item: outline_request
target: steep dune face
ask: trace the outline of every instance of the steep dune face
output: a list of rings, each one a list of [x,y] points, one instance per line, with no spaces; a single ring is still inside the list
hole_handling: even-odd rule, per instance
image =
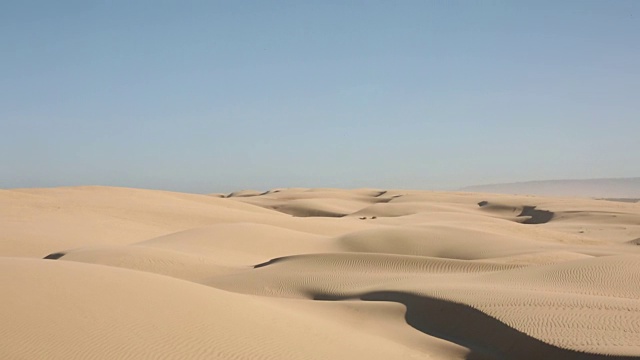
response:
[[[6,325],[0,337],[0,354],[7,358],[86,358],[355,359],[400,358],[465,359],[640,359],[640,246],[640,204],[584,199],[400,190],[278,189],[270,191],[241,191],[223,197],[119,188],[90,187],[0,191],[1,233],[0,242],[0,281],[8,295],[0,306],[0,316]]]

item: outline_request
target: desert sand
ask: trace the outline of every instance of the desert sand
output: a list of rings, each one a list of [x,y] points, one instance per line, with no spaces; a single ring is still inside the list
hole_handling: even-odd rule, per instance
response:
[[[574,198],[504,195],[480,193],[369,189],[279,189],[204,195],[112,187],[72,187],[62,188],[0,190],[0,281],[3,291],[0,306],[0,359],[627,359],[640,357],[640,203]]]

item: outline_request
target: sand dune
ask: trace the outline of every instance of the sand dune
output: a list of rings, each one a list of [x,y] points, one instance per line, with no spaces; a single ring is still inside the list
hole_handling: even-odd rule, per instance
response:
[[[388,359],[398,354],[395,343],[365,334],[354,334],[339,323],[325,320],[311,313],[291,312],[283,307],[264,302],[260,298],[243,296],[164,276],[103,266],[76,263],[4,258],[0,263],[0,277],[4,286],[13,292],[0,309],[3,325],[0,337],[0,350],[4,358],[58,359],[117,358],[131,359],[186,358],[219,359],[323,359],[343,357],[345,348],[372,359]],[[410,349],[402,349],[402,357],[418,354]]]
[[[546,196],[567,196],[601,198],[608,198],[629,199],[635,201],[640,199],[640,177],[634,178],[615,178],[593,179],[571,180],[550,180],[484,185],[471,186],[463,188],[464,191],[500,193],[511,194],[532,194]]]
[[[6,292],[1,308],[0,358],[83,358],[299,359],[640,359],[640,204],[588,199],[404,190],[278,189],[267,191],[241,191],[225,195],[200,195],[124,188],[80,187],[72,188],[0,190],[0,280]]]

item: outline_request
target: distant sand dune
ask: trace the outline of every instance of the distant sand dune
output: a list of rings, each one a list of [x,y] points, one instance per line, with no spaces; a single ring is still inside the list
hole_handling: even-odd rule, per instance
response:
[[[97,187],[1,190],[0,204],[0,281],[7,294],[0,306],[0,358],[15,359],[156,358],[179,359],[627,359],[640,359],[640,206],[636,203],[586,199],[476,193],[373,189],[346,190],[305,188],[241,191],[226,195],[199,195],[136,189]]]
[[[543,196],[567,196],[601,198],[640,198],[640,177],[633,178],[617,178],[570,180],[553,180],[484,185],[470,186],[462,189],[463,191],[511,194],[531,194]]]
[[[518,206],[513,206],[490,203],[490,202],[483,200],[477,204],[484,210],[491,211],[498,213],[507,213],[511,212],[512,215],[518,213],[516,216],[516,221],[526,224],[542,224],[547,223],[553,219],[555,215],[554,212],[547,210],[537,209],[537,206],[526,205]]]

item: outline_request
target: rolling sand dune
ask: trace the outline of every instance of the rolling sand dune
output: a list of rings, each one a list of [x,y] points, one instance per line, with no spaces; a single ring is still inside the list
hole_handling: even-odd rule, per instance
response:
[[[532,194],[544,196],[564,196],[629,199],[634,202],[640,199],[640,177],[634,178],[616,178],[594,179],[572,180],[549,180],[499,184],[470,186],[462,189],[464,191],[501,193],[508,194]]]
[[[0,358],[15,359],[161,359],[640,359],[640,203],[586,199],[476,193],[399,190],[281,189],[202,195],[107,187],[69,188],[0,190],[0,280],[5,292],[0,308]]]

